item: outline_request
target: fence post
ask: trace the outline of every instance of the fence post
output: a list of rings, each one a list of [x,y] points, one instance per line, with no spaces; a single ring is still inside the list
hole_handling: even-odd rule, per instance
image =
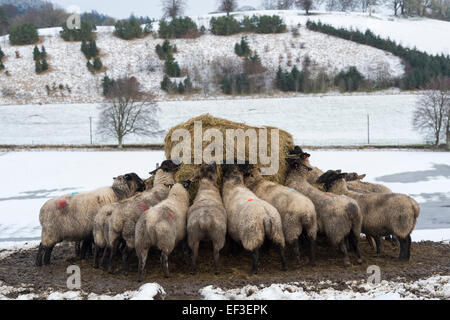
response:
[[[91,146],[93,144],[92,133],[92,117],[89,117],[90,125],[90,142]]]
[[[368,113],[367,118],[367,137],[368,145],[370,145],[370,117]]]

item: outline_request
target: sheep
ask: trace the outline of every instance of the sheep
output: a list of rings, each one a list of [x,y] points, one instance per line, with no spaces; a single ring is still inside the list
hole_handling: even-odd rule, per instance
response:
[[[222,164],[223,176],[223,187],[222,192],[224,205],[227,213],[228,225],[228,233],[232,240],[241,244],[248,251],[252,252],[252,274],[258,274],[259,249],[263,244],[266,237],[276,244],[281,258],[282,270],[286,271],[286,263],[284,253],[285,242],[280,214],[278,213],[277,209],[265,201],[260,199],[244,185],[244,178],[242,170],[236,165]]]
[[[193,253],[192,258],[191,273],[195,275],[199,245],[200,241],[208,239],[212,241],[213,247],[213,252],[215,268],[215,275],[219,274],[219,252],[224,247],[227,229],[227,215],[222,200],[217,182],[217,165],[215,163],[211,165],[202,165],[200,169],[200,173],[196,180],[199,180],[199,189],[192,206],[189,209],[187,216],[187,226],[188,244]]]
[[[190,200],[188,189],[190,185],[191,181],[184,181],[174,185],[171,189],[167,198],[142,214],[136,224],[135,233],[135,247],[138,258],[138,282],[141,282],[143,273],[150,248],[154,246],[158,248],[161,252],[161,262],[165,278],[169,277],[168,257],[178,243],[184,240],[186,236],[186,218]]]
[[[261,199],[273,205],[278,211],[281,217],[284,235],[286,243],[293,246],[294,251],[298,265],[300,266],[299,237],[304,231],[310,245],[309,250],[309,257],[311,266],[315,264],[315,243],[317,231],[317,218],[314,205],[311,200],[299,193],[295,190],[264,179],[259,168],[249,165],[246,169],[245,178],[245,185]]]
[[[382,185],[359,181],[366,177],[366,175],[359,175],[356,173],[352,173],[347,176],[348,185],[349,189],[357,192],[370,193],[372,192],[377,193],[393,193],[390,189]],[[308,183],[313,186],[317,187],[317,179],[325,173],[318,168],[311,165],[309,161],[310,154],[303,151],[300,146],[295,146],[294,150],[290,153],[293,155],[297,155],[302,159],[303,163],[312,169],[308,174],[307,179]]]
[[[47,201],[41,209],[39,218],[42,229],[41,241],[35,263],[38,266],[46,265],[50,263],[51,252],[56,244],[63,241],[80,241],[92,237],[94,219],[95,215],[102,206],[127,198],[144,189],[146,184],[134,173],[130,173],[115,178],[112,187],[105,187],[89,192],[72,195],[67,195]]]
[[[356,201],[346,196],[325,193],[315,188],[309,184],[307,180],[308,172],[313,170],[302,162],[304,161],[300,157],[286,158],[286,160],[291,169],[286,180],[286,186],[294,189],[306,196],[313,202],[317,213],[318,229],[319,233],[325,234],[332,246],[337,246],[343,254],[344,267],[350,266],[350,261],[346,245],[346,238],[348,237],[350,244],[356,255],[358,264],[362,263],[360,254],[358,241],[360,236],[362,219],[360,209]]]
[[[366,177],[366,174],[360,175],[356,173],[348,173],[345,178],[347,182],[347,186],[349,190],[360,193],[393,193],[392,190],[385,186],[380,184],[371,183],[360,181]]]
[[[155,175],[154,181],[152,189],[137,195],[130,199],[121,202],[113,206],[111,205],[112,209],[109,214],[109,219],[102,221],[101,211],[96,217],[99,221],[98,228],[94,228],[94,233],[99,237],[104,236],[107,241],[105,243],[99,242],[99,249],[96,245],[96,258],[97,264],[93,263],[98,267],[98,256],[101,248],[107,247],[110,251],[108,267],[108,272],[112,273],[112,261],[113,257],[117,251],[121,238],[125,241],[126,246],[122,250],[123,273],[127,275],[129,266],[128,260],[130,254],[134,248],[134,238],[135,224],[142,213],[163,200],[166,199],[169,193],[169,185],[173,185],[175,180],[175,174],[179,166],[169,160],[165,160],[155,171],[149,173]]]
[[[367,194],[357,193],[349,190],[345,181],[346,173],[335,173],[334,175],[318,178],[325,183],[326,187],[330,192],[346,195],[356,200],[360,206],[363,218],[362,225],[362,232],[367,235],[379,240],[381,236],[394,235],[399,239],[400,245],[399,261],[408,261],[410,257],[411,238],[410,234],[414,229],[420,212],[420,208],[417,202],[413,199],[403,194],[389,193],[385,194],[373,193]],[[380,253],[379,248],[379,244],[377,241],[377,252]]]

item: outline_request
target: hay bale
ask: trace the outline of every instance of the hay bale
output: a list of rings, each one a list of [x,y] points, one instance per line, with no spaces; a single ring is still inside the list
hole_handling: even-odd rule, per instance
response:
[[[166,158],[170,160],[172,149],[179,143],[178,141],[172,142],[171,137],[174,131],[178,129],[185,129],[189,131],[192,137],[191,146],[191,163],[194,163],[194,153],[193,155],[194,145],[193,139],[194,133],[194,121],[202,121],[202,136],[206,130],[213,128],[217,129],[221,131],[225,140],[226,135],[225,132],[228,129],[243,129],[244,131],[248,129],[259,129],[264,128],[268,129],[267,139],[268,141],[268,155],[270,155],[271,138],[270,133],[270,129],[278,129],[274,127],[254,127],[241,123],[234,122],[224,119],[216,118],[208,114],[205,114],[190,120],[184,123],[170,129],[165,138],[165,152]],[[269,180],[284,184],[286,178],[288,167],[284,159],[288,156],[290,152],[294,147],[294,143],[292,135],[285,131],[279,129],[279,170],[277,174],[270,176],[266,176]],[[199,165],[189,164],[182,164],[176,176],[176,182],[188,179],[198,173]],[[246,140],[245,160],[249,160],[248,138]],[[212,142],[203,142],[202,151]],[[224,144],[224,159],[226,155],[225,152],[226,149]],[[257,164],[260,168],[264,167],[260,163]],[[257,152],[259,152],[259,146],[258,144]],[[235,162],[236,160],[236,151],[235,149]],[[220,169],[219,171],[219,178],[220,176]]]

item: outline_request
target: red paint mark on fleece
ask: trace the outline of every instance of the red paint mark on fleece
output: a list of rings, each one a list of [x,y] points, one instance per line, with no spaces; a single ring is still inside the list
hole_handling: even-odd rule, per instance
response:
[[[173,214],[169,212],[169,214],[168,215],[171,220],[174,220],[174,218]]]
[[[324,196],[329,197],[331,196],[327,193],[325,193]]]
[[[58,209],[62,209],[61,210],[67,207],[68,204],[66,199],[60,199],[58,202]]]
[[[248,202],[251,202],[255,200],[256,199],[248,199]]]
[[[142,204],[138,204],[139,208],[143,211],[149,210],[148,209],[148,208],[145,204],[141,203]]]

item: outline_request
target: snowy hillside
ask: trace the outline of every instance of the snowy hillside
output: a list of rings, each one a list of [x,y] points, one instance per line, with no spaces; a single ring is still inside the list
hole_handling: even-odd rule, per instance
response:
[[[59,36],[59,28],[39,30],[49,57],[50,71],[40,75],[36,74],[32,53],[34,46],[10,46],[6,36],[0,39],[0,45],[7,56],[4,62],[9,75],[0,72],[0,104],[22,104],[98,102],[102,100],[101,89],[101,80],[104,74],[92,75],[86,68],[86,60],[80,50],[80,42],[64,42]],[[301,27],[299,37],[294,37],[291,33],[263,35],[249,34],[248,38],[251,48],[259,53],[263,64],[269,71],[268,81],[273,80],[279,64],[284,68],[296,65],[300,68],[305,57],[310,56],[314,70],[323,70],[330,74],[334,74],[351,66],[356,66],[368,79],[375,79],[379,77],[395,78],[403,75],[404,69],[400,59],[391,54],[371,47],[313,32]],[[100,49],[100,55],[108,75],[118,77],[126,74],[136,76],[146,90],[153,90],[161,100],[165,98],[165,93],[159,89],[163,74],[163,61],[159,60],[155,52],[155,46],[163,41],[149,36],[144,39],[129,41],[122,40],[112,35],[113,28],[107,27],[98,27],[97,45]],[[196,87],[205,88],[205,83],[210,94],[219,94],[217,86],[213,86],[213,65],[228,58],[235,61],[239,61],[234,52],[234,44],[240,40],[242,34],[224,37],[207,34],[197,39],[173,40],[179,50],[175,57],[181,68],[188,71]],[[68,86],[72,91],[64,90],[48,95],[45,86]],[[208,24],[201,16],[197,22]],[[290,22],[288,12],[285,20]],[[20,57],[16,59],[16,50]]]
[[[299,23],[304,26],[308,20],[314,21],[318,21],[338,27],[357,29],[363,32],[368,29],[384,38],[389,38],[404,46],[412,48],[417,47],[417,49],[431,54],[450,54],[450,22],[419,17],[406,18],[391,16],[391,9],[382,13],[378,13],[371,16],[367,13],[357,12],[322,12],[312,11],[310,16],[306,16],[303,11],[292,10],[286,11],[273,10],[267,11],[240,12],[236,14],[236,18],[242,17],[246,15],[271,15],[273,14],[282,16],[288,26],[295,26]],[[208,15],[198,17],[196,22],[201,25],[208,27],[210,16]]]

